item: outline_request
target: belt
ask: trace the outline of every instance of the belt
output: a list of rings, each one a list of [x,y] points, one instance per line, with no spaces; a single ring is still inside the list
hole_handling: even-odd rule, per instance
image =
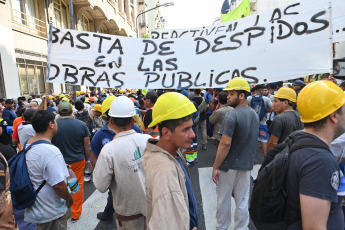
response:
[[[129,221],[137,219],[141,217],[144,217],[144,215],[140,214],[133,215],[129,216],[125,216],[118,214],[115,212],[115,216],[117,220],[122,221]]]

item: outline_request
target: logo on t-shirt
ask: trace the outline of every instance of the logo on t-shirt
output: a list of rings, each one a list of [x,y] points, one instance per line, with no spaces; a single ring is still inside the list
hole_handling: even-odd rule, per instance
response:
[[[135,161],[141,158],[142,156],[141,152],[140,151],[139,147],[138,146],[136,150],[133,154],[133,158],[132,161]]]
[[[331,186],[336,190],[338,190],[340,182],[339,171],[335,171],[332,175],[331,180]]]
[[[105,138],[102,140],[102,144],[103,146],[112,141],[110,140],[112,139],[106,138]]]

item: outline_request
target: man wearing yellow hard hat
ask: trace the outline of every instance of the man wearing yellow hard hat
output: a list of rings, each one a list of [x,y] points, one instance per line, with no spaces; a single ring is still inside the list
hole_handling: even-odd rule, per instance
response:
[[[187,229],[196,229],[198,226],[198,222],[196,202],[193,192],[186,162],[181,153],[180,148],[188,149],[195,135],[192,129],[193,124],[192,115],[196,110],[194,104],[186,97],[180,93],[170,92],[159,96],[152,114],[152,122],[148,127],[158,126],[160,136],[159,140],[151,137],[147,143],[144,155],[144,166],[146,174],[146,182],[147,226],[148,230],[162,229],[166,230]]]
[[[340,180],[339,163],[338,159],[334,157],[329,148],[333,140],[345,132],[345,94],[337,85],[330,81],[318,81],[309,84],[300,91],[297,100],[297,105],[304,127],[303,131],[296,131],[293,135],[292,140],[294,144],[308,143],[303,148],[295,150],[291,153],[286,178],[285,189],[288,199],[289,207],[293,207],[288,210],[289,213],[287,223],[293,223],[288,226],[288,229],[344,229],[344,218],[341,206],[341,200],[337,195]]]
[[[217,212],[216,216],[217,222],[217,229],[228,229],[231,221],[231,205],[232,193],[234,196],[236,205],[235,214],[235,229],[247,229],[249,222],[249,218],[248,205],[250,189],[250,173],[253,168],[253,163],[257,148],[257,142],[259,134],[259,117],[252,108],[248,106],[247,99],[247,95],[250,90],[248,83],[244,78],[233,78],[223,90],[228,92],[228,104],[235,108],[227,113],[220,128],[219,132],[222,136],[218,147],[212,175],[213,180],[217,185]]]
[[[288,135],[297,130],[303,129],[303,124],[300,119],[300,115],[298,111],[295,111],[296,107],[297,97],[296,93],[293,89],[286,87],[281,87],[274,96],[273,104],[274,110],[277,115],[274,119],[267,132],[268,132],[270,136],[268,143],[268,151],[276,145],[282,143],[286,139]]]

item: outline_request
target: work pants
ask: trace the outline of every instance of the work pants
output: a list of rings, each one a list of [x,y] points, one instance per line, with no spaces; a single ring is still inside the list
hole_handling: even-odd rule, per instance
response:
[[[146,219],[143,215],[142,217],[133,220],[127,221],[122,221],[116,220],[116,222],[117,230],[146,230],[147,228],[146,223]]]
[[[82,207],[84,199],[84,186],[83,188],[84,182],[84,174],[85,164],[85,160],[84,160],[70,164],[71,168],[75,174],[77,178],[80,188],[79,192],[76,193],[72,195],[73,200],[73,204],[71,207],[71,217],[74,219],[79,219],[79,218],[81,215],[82,211]]]
[[[248,226],[249,222],[249,216],[248,205],[250,189],[250,171],[234,170],[230,169],[226,172],[220,170],[220,180],[217,186],[217,209],[216,218],[217,222],[216,229],[219,230],[227,230],[231,223],[231,203],[232,193],[234,196],[236,206],[234,218],[235,220],[235,225],[234,230],[246,230]]]
[[[201,142],[202,146],[206,146],[207,142],[206,124],[206,120],[200,120],[199,123],[199,129],[201,133]]]

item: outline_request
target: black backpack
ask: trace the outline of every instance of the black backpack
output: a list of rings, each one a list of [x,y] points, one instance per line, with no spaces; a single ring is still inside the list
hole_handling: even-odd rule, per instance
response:
[[[94,133],[93,128],[94,130],[94,126],[92,118],[90,116],[87,111],[83,111],[82,113],[77,113],[75,114],[75,118],[79,120],[84,122],[86,124],[89,131],[91,135],[91,137],[92,137]]]
[[[284,186],[289,164],[291,153],[302,148],[321,148],[330,151],[326,144],[309,140],[294,142],[293,138],[296,133],[297,132],[291,133],[284,142],[276,146],[269,151],[266,156],[255,181],[250,202],[249,213],[254,224],[258,230],[285,230],[290,223],[285,222],[286,213],[288,212],[287,195]],[[294,220],[295,222],[299,220]]]

